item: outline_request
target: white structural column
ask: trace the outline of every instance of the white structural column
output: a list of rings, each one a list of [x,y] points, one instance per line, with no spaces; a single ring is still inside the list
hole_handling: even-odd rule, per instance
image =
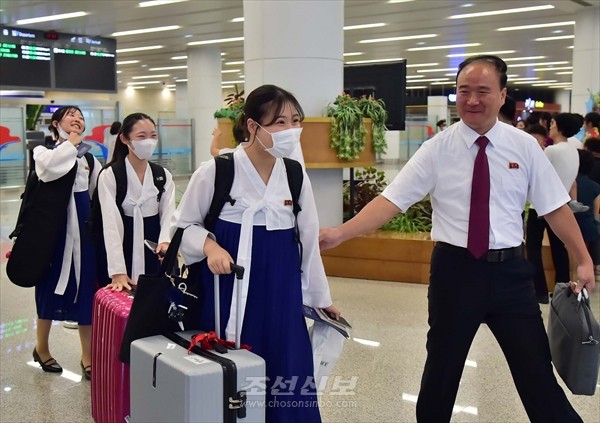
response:
[[[244,0],[244,19],[245,91],[247,95],[254,89],[263,84],[272,84],[282,87],[295,95],[308,117],[323,116],[325,108],[343,89],[343,0],[332,0],[316,2],[303,0],[269,1]],[[321,227],[342,224],[342,169],[309,169],[308,172],[315,195]]]
[[[187,91],[188,117],[194,119],[195,127],[195,135],[194,156],[196,169],[202,161],[208,160],[212,157],[210,153],[210,144],[212,137],[212,132],[216,124],[213,113],[222,106],[221,71],[221,56],[219,47],[210,46],[192,48],[188,49],[187,68]]]
[[[597,93],[600,91],[600,7],[586,7],[576,14],[575,36],[573,54],[573,87],[571,99],[571,111],[585,115],[586,111],[586,103],[590,96],[590,92]]]

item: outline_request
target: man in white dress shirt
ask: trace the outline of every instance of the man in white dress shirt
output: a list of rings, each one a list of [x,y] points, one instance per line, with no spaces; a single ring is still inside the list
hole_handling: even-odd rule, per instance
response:
[[[427,356],[417,406],[417,421],[422,422],[446,422],[450,420],[465,360],[480,323],[485,320],[503,350],[525,409],[531,422],[582,422],[554,377],[547,337],[532,282],[530,264],[523,256],[523,224],[521,216],[526,199],[531,200],[556,233],[573,253],[578,265],[579,283],[572,286],[578,293],[584,285],[590,291],[595,284],[593,265],[572,212],[566,205],[570,198],[548,160],[533,137],[518,129],[497,121],[497,114],[506,97],[507,65],[496,56],[476,56],[468,59],[459,66],[457,77],[457,108],[461,121],[426,141],[382,194],[366,206],[356,217],[337,228],[328,228],[321,231],[321,249],[331,248],[348,239],[372,231],[428,194],[431,198],[434,212],[431,236],[436,243],[431,260],[431,271],[428,295],[430,328],[427,337]],[[471,245],[469,230],[471,191],[476,158],[482,144],[489,166],[489,184],[487,250],[475,255],[465,248]],[[494,420],[494,416],[483,416],[484,420]]]

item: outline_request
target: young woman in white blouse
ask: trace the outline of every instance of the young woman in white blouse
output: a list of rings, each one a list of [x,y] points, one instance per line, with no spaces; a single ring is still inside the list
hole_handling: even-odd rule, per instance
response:
[[[77,151],[83,139],[82,134],[85,129],[85,121],[81,110],[76,106],[62,106],[53,113],[49,129],[58,141],[54,147],[39,146],[34,149],[35,172],[41,182],[57,181],[67,175],[77,165],[71,198],[66,209],[66,224],[54,250],[52,265],[47,274],[36,286],[35,293],[37,313],[36,347],[33,352],[34,361],[39,362],[45,372],[62,373],[62,367],[51,355],[49,345],[49,335],[53,320],[69,320],[78,322],[78,327],[82,349],[81,366],[84,377],[89,380],[91,376],[91,335],[92,305],[94,290],[95,260],[93,242],[86,224],[90,209],[90,194],[94,189],[96,180],[101,167],[100,163],[90,155],[87,159]]]
[[[151,117],[142,113],[134,113],[125,118],[117,138],[113,158],[102,171],[98,179],[98,196],[102,211],[103,233],[107,259],[108,275],[111,279],[109,285],[114,290],[130,289],[140,275],[156,273],[159,268],[159,259],[156,252],[166,250],[169,242],[169,224],[175,207],[175,189],[171,173],[165,168],[164,192],[160,193],[154,182],[155,176],[148,162],[151,157],[158,142],[156,126]],[[122,204],[116,205],[117,183],[113,170],[114,166],[124,166],[126,173],[126,181],[127,189]],[[150,240],[159,244],[155,252],[145,247],[144,240]]]
[[[201,262],[202,312],[200,318],[202,330],[215,330],[212,274],[221,274],[221,332],[230,340],[234,340],[235,301],[242,301],[242,323],[241,342],[252,346],[252,351],[266,360],[266,393],[268,403],[297,401],[303,405],[295,408],[273,405],[266,409],[266,422],[321,422],[314,383],[311,387],[314,371],[311,345],[303,313],[302,303],[323,308],[336,315],[340,313],[333,305],[318,246],[319,225],[316,207],[309,178],[304,171],[299,201],[298,227],[303,250],[302,255],[294,233],[294,219],[291,196],[283,157],[289,156],[299,145],[303,112],[294,95],[274,85],[264,85],[254,90],[246,99],[244,110],[234,129],[235,138],[241,146],[233,151],[234,177],[230,193],[232,201],[225,204],[211,233],[203,226],[214,192],[215,160],[204,162],[193,175],[174,217],[174,226],[185,228],[180,250],[186,264]],[[233,262],[245,267],[242,299],[235,299],[233,276],[229,265]]]

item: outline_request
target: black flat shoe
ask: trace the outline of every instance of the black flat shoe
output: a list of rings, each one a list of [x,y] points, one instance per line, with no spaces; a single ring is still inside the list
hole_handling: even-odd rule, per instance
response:
[[[83,377],[87,380],[91,380],[91,365],[85,366],[84,365],[82,361],[80,361],[80,365],[83,373]]]
[[[39,363],[43,371],[47,372],[56,373],[60,373],[64,370],[60,365],[55,359],[51,357],[51,358],[43,362],[42,361],[36,349],[34,347],[33,353],[33,357],[34,361]]]

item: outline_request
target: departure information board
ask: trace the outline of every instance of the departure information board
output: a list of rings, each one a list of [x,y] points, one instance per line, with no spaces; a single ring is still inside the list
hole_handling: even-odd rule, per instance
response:
[[[1,26],[0,31],[0,88],[5,89],[23,89],[110,92],[116,92],[117,81],[116,76],[116,40],[102,37],[93,37],[70,34]]]

